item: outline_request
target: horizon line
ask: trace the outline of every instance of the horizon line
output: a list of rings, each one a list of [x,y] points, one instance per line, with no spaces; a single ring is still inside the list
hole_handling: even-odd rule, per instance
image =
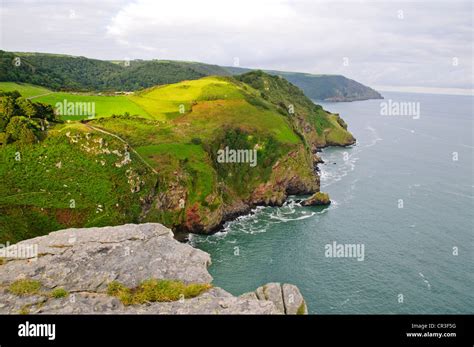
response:
[[[419,93],[432,94],[453,95],[470,96],[474,96],[474,89],[464,88],[455,88],[433,87],[411,86],[391,86],[384,85],[380,86],[373,86],[372,88],[380,92],[396,92]]]

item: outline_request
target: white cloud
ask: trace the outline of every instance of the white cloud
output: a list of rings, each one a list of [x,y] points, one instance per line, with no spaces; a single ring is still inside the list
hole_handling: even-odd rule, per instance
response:
[[[192,60],[232,66],[235,57],[239,58],[241,66],[323,73],[335,73],[344,75],[370,85],[387,85],[460,88],[473,88],[472,53],[472,3],[468,1],[435,0],[410,2],[373,1],[255,0],[225,1],[220,0],[142,0],[128,1],[124,0],[100,2],[62,2],[43,5],[39,2],[15,3],[5,2],[2,18],[2,48],[9,50],[59,52],[106,59],[141,58]],[[68,18],[71,10],[77,14],[74,19]],[[349,59],[349,66],[343,65],[344,56]],[[459,60],[457,66],[452,63],[455,57]]]

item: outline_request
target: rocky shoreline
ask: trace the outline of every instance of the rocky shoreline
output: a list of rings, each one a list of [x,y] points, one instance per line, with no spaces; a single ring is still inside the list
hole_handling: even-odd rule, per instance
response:
[[[222,217],[219,223],[207,230],[204,234],[211,235],[223,231],[225,224],[243,216],[250,214],[253,210],[259,206],[269,206],[280,207],[286,202],[289,195],[293,195],[300,196],[309,195],[308,198],[299,199],[303,206],[310,206],[329,205],[331,202],[327,193],[323,193],[319,191],[320,182],[319,169],[318,165],[325,163],[319,154],[325,148],[332,146],[328,144],[324,146],[315,147],[312,151],[314,182],[317,186],[308,186],[307,184],[293,185],[288,185],[284,187],[284,194],[280,194],[278,198],[269,199],[268,201],[259,201],[254,199],[246,202],[239,200],[235,201],[234,204],[224,206]],[[180,228],[173,229],[176,239],[182,242],[187,241],[190,233],[196,233]],[[355,145],[356,141],[354,138],[354,141],[338,147],[347,147]],[[294,176],[292,181],[302,181],[298,177]]]
[[[306,303],[298,288],[292,284],[269,283],[241,296],[234,296],[223,289],[212,286],[212,278],[207,269],[211,262],[209,254],[175,240],[171,230],[158,223],[130,224],[112,227],[71,229],[56,231],[44,236],[22,241],[5,249],[6,257],[1,258],[0,273],[0,314],[192,314],[307,314]],[[110,283],[118,283],[128,288],[135,288],[150,279],[186,285],[200,285],[206,288],[204,292],[189,298],[183,296],[178,300],[168,300],[160,301],[151,299],[142,304],[128,304],[110,294]],[[21,258],[13,256],[20,248],[35,245],[37,252]]]

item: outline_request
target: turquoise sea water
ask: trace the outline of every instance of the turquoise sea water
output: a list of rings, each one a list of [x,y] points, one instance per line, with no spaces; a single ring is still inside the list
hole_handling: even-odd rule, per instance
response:
[[[311,313],[346,313],[351,314],[386,313],[474,313],[474,256],[473,97],[399,93],[384,93],[385,100],[374,100],[346,103],[323,103],[324,109],[340,113],[357,139],[357,145],[350,148],[327,148],[321,154],[326,163],[321,165],[321,190],[329,193],[333,202],[329,208],[301,207],[292,196],[283,207],[258,208],[254,213],[227,224],[224,232],[209,236],[192,236],[190,243],[210,253],[213,261],[210,269],[215,284],[236,295],[253,290],[266,282],[284,282],[296,284],[303,293]],[[363,244],[365,253],[363,262],[353,258],[330,258],[325,256],[325,245],[335,242],[339,244]],[[420,107],[420,118],[381,115],[381,102],[418,102]]]

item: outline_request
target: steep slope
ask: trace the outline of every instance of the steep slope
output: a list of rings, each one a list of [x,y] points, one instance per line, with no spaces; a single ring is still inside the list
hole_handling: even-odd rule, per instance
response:
[[[281,76],[304,91],[305,95],[314,100],[333,101],[352,101],[372,99],[382,99],[383,97],[375,90],[351,79],[349,79],[341,75],[316,75],[307,73],[291,72],[271,70],[264,70],[266,73],[277,76]],[[226,67],[226,69],[234,75],[238,75],[252,71],[252,69],[235,67]]]
[[[132,114],[64,124],[51,124],[46,128],[43,141],[31,144],[8,143],[0,149],[0,241],[18,240],[66,227],[114,225],[126,222],[160,222],[176,231],[207,233],[217,230],[224,221],[246,212],[255,205],[282,204],[289,194],[309,194],[319,191],[319,179],[313,167],[320,160],[315,153],[318,147],[329,145],[350,145],[355,141],[338,115],[330,114],[314,104],[298,89],[283,79],[260,72],[253,72],[236,79],[229,77],[210,77],[147,89],[133,96],[134,102],[147,110],[149,120]],[[228,149],[244,153],[243,160],[221,159],[221,152]],[[292,113],[288,108],[292,104]],[[254,154],[254,161],[249,157]]]
[[[296,132],[302,136],[313,151],[317,148],[323,147],[329,145],[349,145],[355,143],[355,140],[347,130],[347,126],[338,114],[332,114],[322,109],[320,105],[314,104],[303,92],[303,91],[280,76],[275,76],[269,75],[261,71],[253,71],[237,77],[240,80],[250,85],[259,91],[262,98],[269,101],[278,107],[280,113],[289,115]]]
[[[28,145],[14,143],[2,146],[0,152],[0,243],[13,242],[43,234],[49,231],[67,227],[84,226],[102,226],[120,224],[127,222],[138,222],[141,211],[142,200],[153,188],[154,180],[151,171],[133,152],[129,152],[130,162],[124,161],[126,149],[124,143],[111,136],[106,136],[81,124],[59,124],[49,129],[47,138],[40,143]]]

